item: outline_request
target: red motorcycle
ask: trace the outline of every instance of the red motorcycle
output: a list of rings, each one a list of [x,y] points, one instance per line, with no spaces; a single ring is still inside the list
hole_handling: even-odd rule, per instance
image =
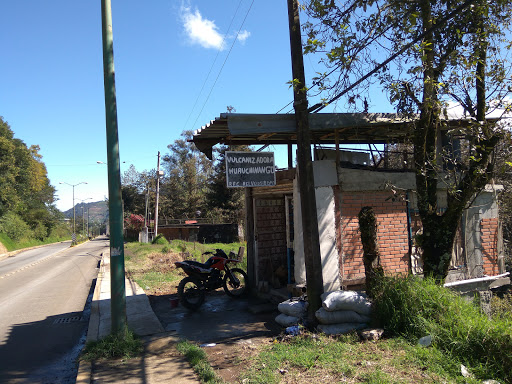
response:
[[[227,294],[232,297],[237,298],[246,293],[248,280],[246,272],[238,268],[229,268],[228,264],[233,263],[238,263],[241,261],[234,258],[235,254],[230,252],[231,259],[222,249],[216,249],[215,253],[211,252],[205,252],[204,255],[212,255],[205,263],[189,260],[175,262],[176,267],[181,268],[188,276],[181,280],[178,287],[178,293],[181,304],[185,307],[192,310],[196,310],[201,306],[204,301],[206,292],[215,290],[222,287]]]

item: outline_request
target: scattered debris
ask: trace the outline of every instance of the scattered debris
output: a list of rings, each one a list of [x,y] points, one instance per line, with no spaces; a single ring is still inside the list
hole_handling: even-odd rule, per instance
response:
[[[302,327],[298,325],[294,325],[294,326],[287,327],[285,330],[285,334],[288,335],[293,336],[297,336],[301,333]]]
[[[358,333],[361,339],[365,340],[366,341],[370,341],[375,342],[381,338],[384,332],[384,329],[380,328],[365,328],[367,329],[360,330]]]
[[[465,367],[462,363],[460,368],[462,376],[466,378],[473,378],[473,376],[469,371],[466,366]]]
[[[418,343],[420,346],[427,347],[431,346],[432,342],[432,337],[430,334],[419,339]]]

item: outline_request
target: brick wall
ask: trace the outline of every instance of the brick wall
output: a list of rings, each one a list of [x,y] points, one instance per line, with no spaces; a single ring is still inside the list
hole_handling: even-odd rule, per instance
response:
[[[255,199],[255,206],[256,227],[257,241],[258,263],[258,276],[260,281],[268,281],[278,286],[276,279],[287,275],[286,227],[285,210],[285,199],[283,197],[275,199]],[[275,277],[276,272],[280,275]]]
[[[498,236],[498,218],[489,218],[487,219],[481,219],[480,223],[481,231],[481,239],[482,253],[483,265],[484,273],[488,275],[496,275],[499,273],[497,260],[498,260],[497,242]]]
[[[381,257],[381,263],[386,273],[407,273],[409,268],[409,249],[406,204],[402,199],[392,199],[390,192],[343,192],[341,198],[341,228],[342,260],[340,260],[340,274],[343,280],[348,280],[364,278],[365,274],[363,262],[363,250],[360,237],[358,218],[359,212],[363,206],[371,206],[375,213],[378,226],[377,240]]]

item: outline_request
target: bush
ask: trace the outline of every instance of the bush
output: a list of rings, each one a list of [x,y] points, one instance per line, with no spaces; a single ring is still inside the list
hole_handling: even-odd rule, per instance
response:
[[[501,296],[503,297],[493,296],[491,303],[491,311],[493,319],[501,319],[505,320],[508,319],[512,321],[512,291],[504,294]]]
[[[0,241],[5,247],[8,251],[14,251],[16,248],[16,244],[4,233],[0,232]]]
[[[165,245],[169,244],[169,243],[165,237],[164,235],[160,234],[154,239],[153,238],[152,244]]]
[[[34,229],[33,231],[34,235],[35,238],[40,241],[44,241],[47,237],[48,239],[48,230],[46,226],[42,223],[38,223]]]
[[[16,242],[22,239],[28,239],[32,237],[32,232],[28,224],[24,222],[22,218],[16,214],[11,212],[8,212],[0,218],[0,232],[5,233],[12,241]]]
[[[63,223],[58,223],[57,225],[52,228],[49,237],[53,238],[57,238],[59,239],[64,238],[71,237],[71,233],[70,228],[67,224]]]
[[[469,366],[473,366],[475,375],[484,378],[494,377],[503,379],[507,382],[512,382],[512,373],[509,369],[512,365],[512,323],[509,319],[491,320],[480,311],[479,307],[465,300],[446,288],[439,286],[431,279],[421,279],[413,277],[405,278],[386,278],[382,280],[375,302],[375,314],[387,332],[392,335],[400,335],[414,342],[423,336],[429,335],[433,336],[433,345]]]

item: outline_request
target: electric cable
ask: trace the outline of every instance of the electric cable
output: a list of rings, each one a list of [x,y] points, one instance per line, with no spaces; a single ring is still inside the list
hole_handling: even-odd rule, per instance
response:
[[[240,0],[233,16],[228,27],[224,36],[221,44],[214,59],[207,75],[199,92],[184,126],[187,127],[189,121],[192,115],[201,95],[212,72],[216,62],[221,52],[232,25],[243,1],[244,0]]]
[[[194,122],[193,127],[196,124],[209,99],[218,80],[226,63],[235,44],[248,16],[250,11],[251,10],[254,3],[254,0],[252,0],[252,1],[241,24],[239,29],[235,37],[227,55],[220,69],[207,97],[201,109]]]

